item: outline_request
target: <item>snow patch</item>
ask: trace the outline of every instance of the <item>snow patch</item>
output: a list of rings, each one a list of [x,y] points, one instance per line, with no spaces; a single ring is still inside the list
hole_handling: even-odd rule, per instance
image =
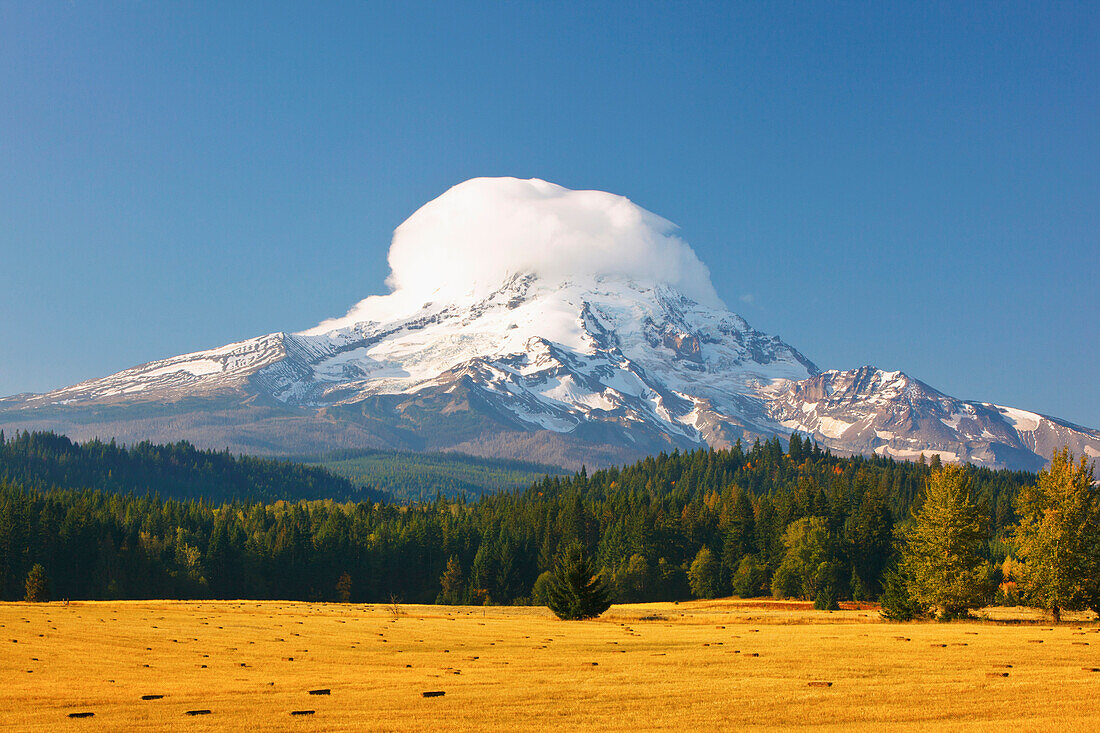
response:
[[[142,373],[145,376],[157,376],[181,372],[185,372],[195,376],[201,376],[218,373],[224,370],[223,365],[219,362],[209,359],[200,359],[192,361],[173,364]]]
[[[818,430],[821,434],[831,438],[837,439],[841,438],[846,431],[855,424],[826,416],[819,416],[819,426]]]
[[[1037,429],[1041,421],[1041,416],[1031,412],[1014,408],[995,405],[994,406],[1017,431],[1033,431]]]

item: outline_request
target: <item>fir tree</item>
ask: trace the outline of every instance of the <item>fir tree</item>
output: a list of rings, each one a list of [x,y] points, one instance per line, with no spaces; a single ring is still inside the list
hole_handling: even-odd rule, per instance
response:
[[[888,620],[895,621],[909,621],[924,615],[926,610],[914,599],[910,590],[910,580],[902,567],[890,567],[885,570],[883,577],[883,591],[880,599],[881,615]]]
[[[352,580],[351,575],[345,571],[340,576],[335,587],[338,602],[349,603],[351,598]]]
[[[548,590],[548,606],[562,620],[582,620],[597,617],[610,607],[610,597],[602,579],[595,576],[591,562],[579,544],[573,544],[563,554],[556,565]]]
[[[457,556],[452,555],[449,559],[445,570],[440,579],[441,590],[435,602],[446,605],[457,605],[462,603],[464,590],[463,576],[461,564]]]
[[[28,602],[45,602],[49,600],[49,584],[45,569],[41,564],[36,563],[32,567],[28,574],[25,584],[25,600]]]
[[[903,533],[901,570],[907,579],[910,594],[917,603],[935,609],[943,619],[967,614],[970,609],[980,606],[985,594],[986,577],[981,550],[986,537],[982,511],[971,497],[971,478],[966,468],[958,466],[948,466],[932,473],[928,480],[923,503]]]

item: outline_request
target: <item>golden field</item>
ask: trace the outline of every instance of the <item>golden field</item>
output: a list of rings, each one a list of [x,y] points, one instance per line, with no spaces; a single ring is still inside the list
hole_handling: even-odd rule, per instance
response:
[[[725,600],[616,606],[596,622],[559,622],[545,608],[400,606],[263,602],[76,602],[69,604],[0,603],[0,730],[242,730],[407,731],[468,730],[688,730],[804,728],[858,730],[1100,730],[1100,666],[1100,636],[1094,620],[1050,627],[1022,612],[1002,613],[1010,622],[887,624],[873,611],[815,612],[800,604]],[[425,691],[444,691],[445,696],[422,698]],[[82,711],[94,717],[69,719]]]

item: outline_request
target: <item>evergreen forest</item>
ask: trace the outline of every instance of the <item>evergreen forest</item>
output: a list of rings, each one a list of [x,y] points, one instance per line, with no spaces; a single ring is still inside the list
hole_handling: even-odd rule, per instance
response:
[[[840,457],[795,434],[786,447],[777,439],[724,450],[705,449],[652,456],[626,467],[543,477],[523,489],[471,498],[442,496],[403,505],[376,494],[357,501],[332,500],[357,494],[347,481],[315,467],[197,450],[186,444],[124,448],[98,441],[78,446],[57,435],[22,433],[0,441],[0,596],[8,601],[23,598],[28,574],[35,565],[43,567],[52,599],[225,598],[524,604],[546,602],[547,575],[564,548],[582,547],[616,602],[763,594],[833,603],[838,599],[876,599],[882,592],[885,572],[895,563],[895,527],[905,522],[938,462],[900,462],[880,457]],[[1036,483],[1033,474],[970,467],[964,468],[982,518],[981,553],[995,589],[998,569],[1006,556],[1005,531],[1017,521],[1013,502],[1021,488]]]

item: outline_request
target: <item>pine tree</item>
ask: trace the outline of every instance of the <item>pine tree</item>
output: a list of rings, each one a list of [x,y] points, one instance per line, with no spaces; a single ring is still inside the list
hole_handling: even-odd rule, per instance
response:
[[[345,571],[340,575],[335,588],[338,601],[344,603],[349,603],[351,598],[352,580],[351,575]]]
[[[49,583],[45,569],[41,564],[36,563],[32,567],[27,576],[25,586],[25,600],[28,602],[45,602],[49,600]]]
[[[436,602],[445,605],[457,605],[462,602],[464,589],[463,576],[461,564],[457,556],[453,555],[449,558],[445,571],[440,579],[441,589]]]
[[[971,609],[980,606],[985,594],[986,575],[980,553],[986,537],[982,512],[971,497],[971,477],[967,470],[959,466],[948,466],[932,473],[926,487],[923,503],[913,516],[912,523],[902,533],[901,572],[907,577],[910,594],[917,603],[935,609],[943,619],[964,615]]]
[[[1079,462],[1065,449],[1054,452],[1050,465],[1039,472],[1037,484],[1022,487],[1017,496],[1016,506],[1020,521],[1014,533],[1017,560],[1015,572],[1021,579],[1026,600],[1033,605],[1051,612],[1055,620],[1060,620],[1061,610],[1077,610],[1089,608],[1100,613],[1100,491],[1093,484],[1093,468],[1083,456]]]
[[[792,463],[797,465],[801,463],[803,459],[803,454],[804,448],[802,440],[798,433],[794,432],[790,437],[788,449],[788,455]]]
[[[888,620],[895,621],[909,621],[926,614],[926,609],[914,599],[910,590],[910,580],[902,567],[890,567],[885,570],[883,577],[883,591],[880,597],[881,615]]]
[[[555,570],[548,589],[548,606],[562,620],[582,620],[597,617],[611,606],[609,593],[602,579],[595,576],[591,562],[579,544],[573,544],[565,551],[556,564]]]

